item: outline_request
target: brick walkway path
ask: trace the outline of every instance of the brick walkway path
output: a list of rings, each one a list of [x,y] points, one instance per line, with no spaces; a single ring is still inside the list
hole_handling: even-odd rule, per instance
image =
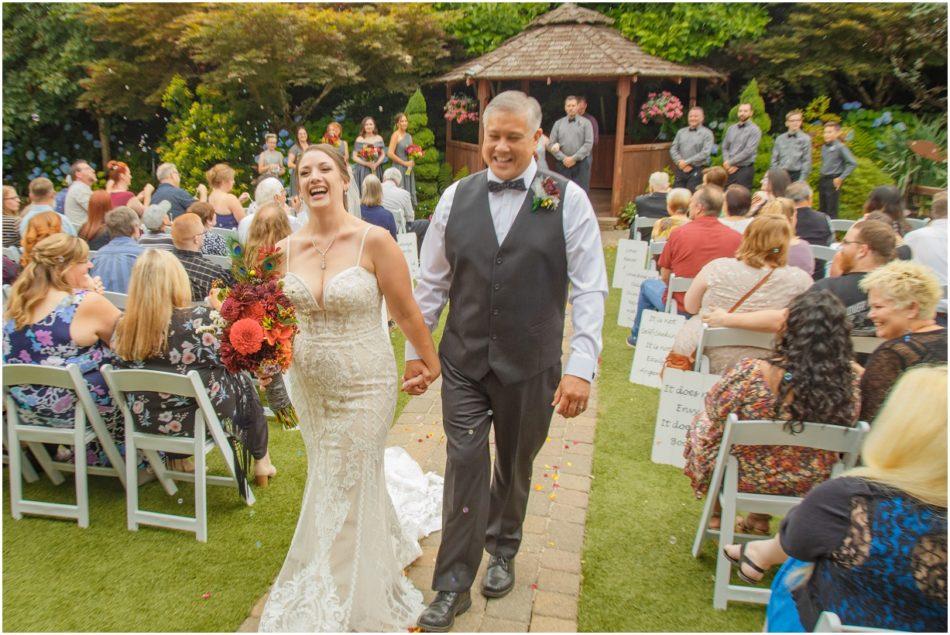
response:
[[[489,559],[485,553],[472,592],[473,607],[455,621],[454,632],[572,632],[577,630],[577,614],[585,520],[591,481],[593,445],[597,410],[597,388],[595,383],[587,412],[569,421],[555,414],[548,439],[536,459],[522,545],[516,560],[516,586],[505,598],[486,600],[477,589]],[[387,446],[403,446],[426,472],[444,473],[446,446],[441,421],[440,380],[424,395],[410,400],[388,435]],[[436,593],[430,589],[441,532],[436,532],[422,541],[423,554],[408,570],[409,577],[429,602]],[[239,631],[256,631],[264,601],[262,597]],[[569,350],[567,333],[564,340],[564,351]]]

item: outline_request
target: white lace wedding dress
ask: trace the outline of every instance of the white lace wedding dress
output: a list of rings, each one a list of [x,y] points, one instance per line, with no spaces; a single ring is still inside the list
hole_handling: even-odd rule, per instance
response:
[[[424,476],[416,463],[400,449],[390,449],[390,485],[406,512],[401,524],[388,491],[384,468],[385,442],[397,399],[396,368],[390,340],[381,323],[381,295],[375,276],[357,264],[340,272],[325,284],[322,309],[302,279],[292,271],[292,256],[288,252],[288,273],[284,279],[284,290],[297,309],[300,331],[294,342],[294,361],[288,374],[290,393],[298,413],[309,466],[299,520],[287,558],[272,588],[260,620],[260,632],[403,631],[412,626],[424,608],[422,594],[403,574],[403,569],[422,553],[416,539],[439,524],[431,516],[441,508],[441,479]]]

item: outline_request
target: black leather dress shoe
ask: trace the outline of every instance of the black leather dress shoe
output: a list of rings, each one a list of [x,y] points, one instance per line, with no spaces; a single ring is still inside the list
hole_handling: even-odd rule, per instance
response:
[[[481,591],[484,596],[490,598],[499,598],[503,597],[509,593],[513,587],[515,579],[513,559],[509,559],[502,556],[491,556],[482,584]]]
[[[467,590],[462,592],[439,591],[435,598],[421,614],[417,621],[418,626],[425,632],[448,632],[454,624],[455,617],[464,613],[471,607],[471,593]]]

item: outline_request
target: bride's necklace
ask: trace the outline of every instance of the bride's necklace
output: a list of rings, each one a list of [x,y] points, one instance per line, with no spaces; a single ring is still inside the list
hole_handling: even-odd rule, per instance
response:
[[[318,246],[314,238],[310,239],[312,244],[317,252],[320,254],[321,260],[320,266],[321,270],[326,270],[326,256],[332,247],[334,243],[336,238],[339,234],[339,230],[331,239],[325,250],[321,250]]]

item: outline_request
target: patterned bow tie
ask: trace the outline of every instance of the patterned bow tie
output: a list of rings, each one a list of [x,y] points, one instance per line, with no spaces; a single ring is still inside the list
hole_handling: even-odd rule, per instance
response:
[[[577,117],[569,117],[569,122],[574,122],[576,118]]]
[[[797,134],[795,133],[789,133],[789,137],[793,139],[797,138]]]
[[[489,180],[488,185],[489,191],[492,193],[497,193],[509,189],[519,191],[526,191],[526,187],[523,179],[522,178],[500,182]]]

